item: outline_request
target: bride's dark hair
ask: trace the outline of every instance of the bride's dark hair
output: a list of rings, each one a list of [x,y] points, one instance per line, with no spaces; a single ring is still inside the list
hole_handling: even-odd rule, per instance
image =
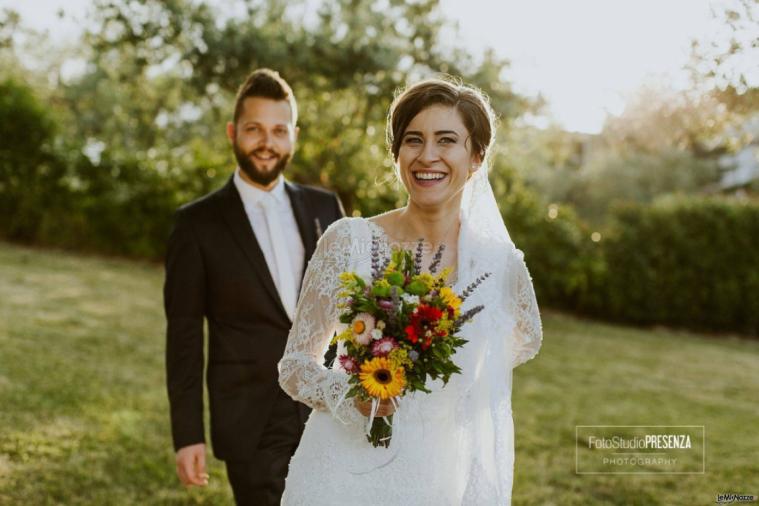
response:
[[[453,107],[459,112],[470,135],[472,153],[478,155],[483,162],[486,158],[487,152],[493,140],[495,131],[495,115],[489,103],[487,96],[479,90],[451,77],[428,79],[410,86],[397,95],[392,104],[389,111],[386,130],[386,138],[394,160],[397,161],[403,134],[411,121],[421,111],[433,105],[441,105]]]

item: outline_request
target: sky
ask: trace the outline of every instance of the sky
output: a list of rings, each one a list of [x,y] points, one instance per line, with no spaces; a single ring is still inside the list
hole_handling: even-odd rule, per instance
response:
[[[550,120],[569,130],[592,133],[599,132],[607,114],[619,114],[622,110],[627,96],[643,84],[662,80],[678,88],[688,85],[682,65],[687,62],[691,39],[706,37],[712,28],[710,6],[720,4],[719,0],[440,0],[445,17],[459,24],[458,42],[477,55],[489,47],[513,63],[507,77],[518,92],[532,96],[541,95],[547,100]],[[23,22],[37,29],[47,29],[54,40],[62,41],[76,37],[80,30],[77,23],[91,2],[87,0],[0,0],[0,8],[11,7],[21,14]],[[61,20],[56,14],[62,7],[68,15]],[[538,118],[537,125],[548,123],[548,118]]]
[[[711,27],[710,0],[503,0],[443,0],[444,9],[456,14],[462,36],[471,48],[491,47],[512,61],[510,80],[516,83],[517,90],[531,94],[541,93],[549,102],[553,117],[567,129],[586,132],[599,132],[607,112],[618,114],[623,110],[625,97],[642,84],[664,79],[676,87],[687,86],[686,75],[681,69],[688,59],[691,39],[705,36]]]

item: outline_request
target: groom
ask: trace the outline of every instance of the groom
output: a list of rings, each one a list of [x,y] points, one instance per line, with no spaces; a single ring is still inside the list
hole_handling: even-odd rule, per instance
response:
[[[207,485],[203,411],[204,317],[208,325],[208,364],[206,375],[210,407],[211,440],[214,455],[225,463],[237,505],[279,505],[290,458],[297,447],[310,408],[291,399],[279,387],[276,363],[282,356],[292,321],[303,274],[321,233],[344,214],[340,199],[333,193],[288,182],[282,174],[292,157],[298,132],[296,101],[288,84],[275,72],[262,68],[252,73],[238,91],[233,120],[226,128],[238,165],[234,174],[221,189],[180,208],[168,243],[164,297],[167,326],[166,368],[173,440],[179,477],[184,485]]]

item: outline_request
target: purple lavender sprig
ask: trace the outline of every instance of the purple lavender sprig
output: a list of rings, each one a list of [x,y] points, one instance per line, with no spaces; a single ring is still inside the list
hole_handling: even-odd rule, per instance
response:
[[[379,273],[379,277],[378,279],[382,277],[388,266],[391,260],[391,258],[389,257],[385,257],[381,265]]]
[[[484,309],[484,305],[478,305],[468,310],[459,316],[455,321],[452,333],[457,334],[465,323],[473,318],[477,314]]]
[[[423,248],[423,238],[419,238],[417,244],[416,251],[414,259],[413,274],[417,275],[421,273],[422,252]]]
[[[487,272],[480,276],[473,282],[469,285],[467,287],[462,293],[460,297],[462,303],[467,299],[482,282],[486,279],[491,276],[491,272]]]
[[[440,244],[440,245],[433,258],[433,261],[429,269],[430,273],[435,274],[438,267],[442,259],[443,252],[445,248],[445,244]]]
[[[379,239],[376,235],[372,234],[371,255],[371,259],[372,275],[374,282],[380,279],[384,270],[380,264]]]
[[[387,321],[388,325],[393,326],[397,324],[397,315],[399,314],[401,301],[398,292],[398,288],[395,286],[391,286],[391,295],[392,307],[386,310],[387,317]]]

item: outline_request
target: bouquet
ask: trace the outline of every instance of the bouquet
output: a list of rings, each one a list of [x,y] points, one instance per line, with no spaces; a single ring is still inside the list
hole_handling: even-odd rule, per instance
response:
[[[427,273],[421,273],[421,266],[423,241],[419,240],[415,253],[401,248],[393,248],[389,259],[380,262],[377,238],[372,239],[372,279],[368,282],[354,272],[343,272],[340,276],[341,286],[339,307],[341,311],[340,322],[347,325],[343,331],[335,335],[333,342],[344,341],[346,353],[338,356],[339,363],[350,376],[351,387],[345,398],[356,398],[373,403],[367,426],[367,439],[375,446],[389,447],[392,429],[392,415],[380,418],[375,416],[380,402],[388,399],[397,408],[399,398],[410,392],[419,391],[430,393],[426,385],[428,379],[441,379],[445,386],[452,374],[460,373],[461,369],[451,360],[456,351],[468,341],[456,335],[463,325],[484,308],[482,304],[462,313],[461,306],[465,300],[490,273],[480,276],[458,296],[448,284],[449,267],[436,274],[443,252],[443,244],[437,251]]]

